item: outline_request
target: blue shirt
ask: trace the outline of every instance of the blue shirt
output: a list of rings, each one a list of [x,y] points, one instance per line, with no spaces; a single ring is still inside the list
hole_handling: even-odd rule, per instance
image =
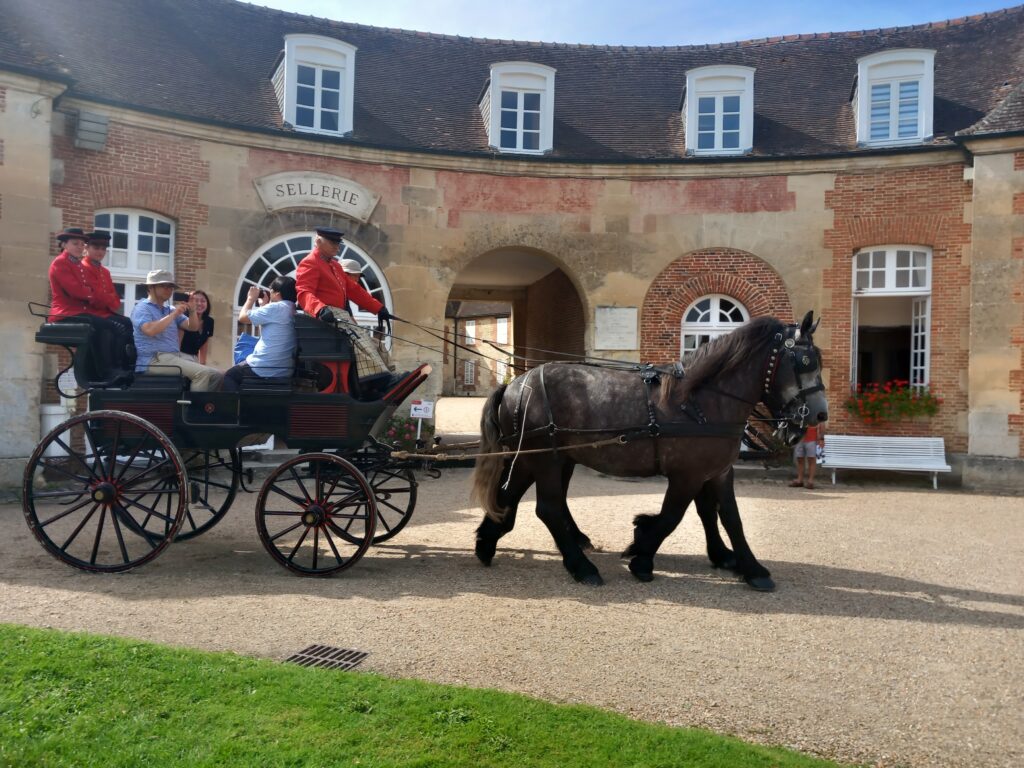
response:
[[[188,322],[188,318],[180,314],[163,332],[154,336],[148,336],[142,330],[142,324],[160,320],[174,311],[165,305],[159,305],[146,299],[137,303],[132,312],[131,318],[134,330],[134,341],[137,352],[136,372],[146,371],[155,354],[167,352],[179,353],[178,326]]]
[[[263,377],[279,377],[290,376],[294,369],[294,355],[297,343],[294,325],[294,318],[296,311],[295,302],[280,300],[261,307],[255,307],[248,311],[248,319],[255,325],[261,326],[261,334],[253,352],[246,357],[246,362],[254,372]]]

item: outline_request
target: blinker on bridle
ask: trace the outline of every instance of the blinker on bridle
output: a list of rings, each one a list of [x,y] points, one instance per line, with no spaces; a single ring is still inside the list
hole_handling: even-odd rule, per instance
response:
[[[766,402],[771,395],[771,390],[782,356],[790,358],[795,372],[799,375],[813,371],[819,367],[813,358],[817,357],[810,344],[800,344],[808,348],[806,353],[798,354],[796,337],[780,332],[774,336],[774,344],[766,364],[763,395]],[[813,393],[824,390],[824,385],[819,383],[813,386],[799,389],[796,394],[780,407],[780,417],[787,421],[795,420],[791,417],[799,417],[799,426],[803,428],[810,412],[805,399]],[[790,325],[788,331],[796,327]]]

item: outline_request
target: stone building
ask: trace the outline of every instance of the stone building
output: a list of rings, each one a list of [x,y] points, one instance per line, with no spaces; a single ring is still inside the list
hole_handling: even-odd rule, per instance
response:
[[[40,436],[40,403],[50,401],[59,356],[33,341],[39,320],[26,311],[27,300],[47,301],[46,268],[57,251],[53,235],[66,226],[104,227],[114,234],[109,264],[130,308],[148,268],[170,267],[181,284],[209,292],[218,326],[209,361],[229,366],[232,318],[248,285],[291,270],[309,247],[313,227],[330,224],[347,230],[347,254],[364,265],[363,280],[400,318],[443,329],[448,301],[509,302],[515,345],[662,363],[756,315],[771,314],[789,320],[811,308],[823,318],[816,340],[823,350],[834,432],[877,432],[848,415],[842,405],[856,383],[901,378],[932,387],[944,400],[936,417],[886,425],[885,433],[942,435],[967,484],[1024,475],[1024,7],[914,27],[790,36],[729,44],[651,48],[548,44],[461,38],[326,21],[223,0],[92,0],[86,14],[72,0],[0,0],[0,307],[7,352],[0,360],[0,421],[7,437],[0,449],[0,480],[13,481]],[[397,362],[440,361],[441,352],[396,342]],[[428,347],[435,341],[416,326],[399,324],[399,334]],[[441,394],[437,376],[420,393]]]

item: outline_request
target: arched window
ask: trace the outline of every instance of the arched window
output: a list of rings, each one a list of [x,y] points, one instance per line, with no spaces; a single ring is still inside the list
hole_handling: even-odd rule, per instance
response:
[[[693,302],[683,315],[681,339],[681,357],[685,361],[698,347],[716,337],[729,333],[749,321],[749,312],[735,299],[722,295],[707,295]]]
[[[315,236],[314,232],[299,232],[283,236],[262,245],[249,260],[243,269],[237,286],[234,312],[236,318],[251,286],[268,287],[271,281],[278,276],[294,276],[298,264],[312,249]],[[359,263],[363,269],[358,281],[372,296],[389,308],[393,308],[392,299],[383,272],[367,255],[351,243],[344,241],[337,259],[352,259]],[[376,326],[375,316],[352,305],[355,320],[361,325]]]
[[[175,225],[171,220],[147,211],[127,209],[107,209],[94,213],[94,226],[97,231],[106,231],[112,236],[105,265],[110,271],[115,288],[123,302],[123,314],[130,316],[135,303],[147,296],[145,280],[148,271],[159,269],[174,272]]]

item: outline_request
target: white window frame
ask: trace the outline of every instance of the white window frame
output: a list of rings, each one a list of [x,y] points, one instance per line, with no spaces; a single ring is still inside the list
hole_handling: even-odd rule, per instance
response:
[[[479,104],[491,148],[504,154],[538,155],[553,150],[553,126],[555,83],[556,70],[548,66],[529,62],[514,61],[491,64],[490,70],[490,83]],[[534,114],[532,110],[525,110],[525,94],[539,94],[539,115],[537,130],[524,126],[527,112]],[[515,131],[516,147],[502,147],[502,113],[515,116],[515,127],[506,127],[506,131]],[[517,104],[515,109],[503,108],[502,92],[516,94]],[[538,135],[538,145],[536,149],[524,147],[524,137],[526,133]]]
[[[463,360],[463,387],[475,386],[476,382],[476,362],[473,360]]]
[[[934,50],[920,49],[892,49],[858,59],[857,86],[854,97],[854,110],[858,145],[864,146],[897,146],[915,144],[931,139],[933,134],[934,88]],[[917,129],[913,135],[899,136],[901,116],[900,101],[901,85],[917,83],[917,104],[912,113],[916,119]],[[880,102],[874,105],[872,99],[878,87],[889,87],[885,118],[888,128],[887,137],[872,139],[872,125],[879,123],[882,116]]]
[[[496,320],[496,325],[495,340],[497,344],[507,345],[509,336],[508,332],[509,326],[509,318],[505,317],[498,317]]]
[[[476,320],[466,320],[464,323],[464,338],[466,346],[472,346],[476,344]]]
[[[682,113],[685,135],[685,148],[688,155],[740,155],[750,152],[753,146],[754,68],[736,65],[718,65],[695,68],[686,72],[686,93]],[[699,108],[701,98],[715,100],[713,116],[714,147],[699,149],[698,138],[702,132]],[[724,147],[724,136],[726,132],[724,104],[727,97],[739,97],[738,128],[734,129],[728,125],[729,133],[738,130],[738,147]]]
[[[298,132],[335,136],[345,135],[353,130],[354,89],[356,47],[336,39],[316,35],[293,34],[285,36],[284,55],[272,79],[284,120]],[[312,127],[298,125],[297,117],[298,105],[298,65],[315,68],[314,109],[314,123]],[[325,91],[322,85],[323,70],[338,70],[340,83],[338,125],[338,130],[324,129],[320,127],[324,109],[322,105]]]
[[[850,369],[850,389],[855,392],[859,370],[859,301],[864,298],[901,296],[911,298],[911,309],[908,324],[911,328],[909,379],[912,387],[928,386],[930,379],[930,331],[933,253],[931,248],[919,245],[891,244],[861,248],[853,255],[851,284],[853,297],[851,324],[852,335]],[[913,274],[916,269],[919,275],[919,285],[914,285]],[[921,265],[918,256],[922,256],[925,263]]]
[[[684,361],[704,343],[719,336],[727,334],[749,322],[750,316],[746,307],[736,298],[722,294],[709,294],[700,297],[688,306],[681,319],[680,358]],[[738,321],[721,319],[723,312],[733,311],[722,306],[724,301],[738,311],[742,319]],[[686,320],[695,311],[701,312],[708,319],[700,318],[695,321]],[[703,301],[708,301],[708,308],[706,312],[698,308]]]
[[[104,264],[110,272],[112,281],[117,286],[123,286],[122,312],[129,317],[137,301],[136,294],[139,286],[144,286],[147,273],[154,269],[164,269],[174,274],[176,223],[169,218],[144,209],[121,208],[100,209],[94,213],[94,229],[111,233],[112,239]],[[153,247],[148,250],[140,250],[140,237],[153,236]],[[141,224],[143,217],[153,220],[153,232],[143,232]],[[117,247],[117,233],[126,234],[126,248]],[[158,239],[167,241],[167,254],[157,250]],[[125,227],[116,226],[118,216],[126,216],[128,220]],[[157,232],[163,224],[170,230],[165,234]],[[101,224],[99,219],[108,215],[107,223]]]

